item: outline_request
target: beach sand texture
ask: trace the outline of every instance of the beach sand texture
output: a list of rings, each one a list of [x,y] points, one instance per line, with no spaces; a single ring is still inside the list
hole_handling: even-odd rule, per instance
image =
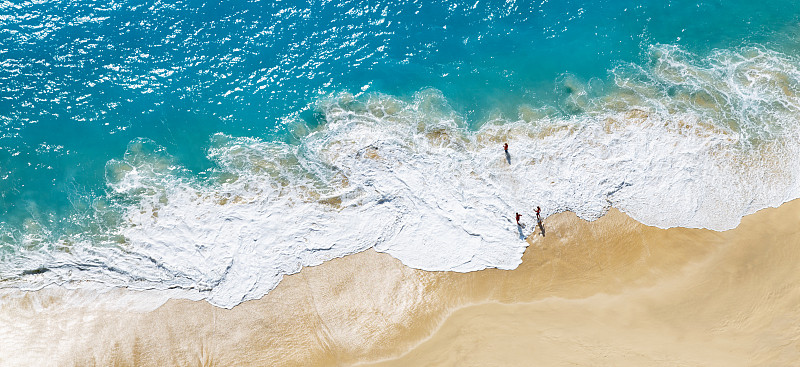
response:
[[[277,288],[260,300],[244,302],[230,310],[214,307],[204,301],[172,300],[153,310],[138,304],[145,296],[124,289],[103,293],[52,288],[30,293],[14,292],[3,294],[0,306],[0,365],[118,365],[145,366],[168,365],[205,366],[220,365],[322,366],[339,365],[414,366],[644,365],[653,366],[789,366],[800,362],[800,199],[744,217],[738,228],[723,232],[686,228],[661,229],[641,224],[614,209],[597,221],[587,222],[570,213],[555,214],[544,221],[546,237],[534,232],[520,268],[510,271],[492,269],[470,273],[428,272],[409,268],[390,256],[371,250],[330,261],[284,278]]]

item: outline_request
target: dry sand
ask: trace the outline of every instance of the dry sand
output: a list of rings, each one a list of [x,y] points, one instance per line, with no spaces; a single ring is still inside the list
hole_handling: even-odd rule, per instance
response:
[[[261,300],[246,302],[230,310],[216,308],[202,301],[172,300],[152,311],[137,311],[133,306],[142,296],[133,291],[116,290],[102,294],[56,288],[27,293],[17,292],[0,296],[0,365],[251,365],[294,366],[370,364],[392,366],[473,366],[588,365],[707,366],[800,365],[800,199],[775,208],[763,210],[745,218],[737,229],[724,232],[678,228],[665,230],[642,225],[614,209],[596,222],[586,222],[569,213],[556,214],[545,221],[546,236],[533,235],[521,266],[514,271],[487,270],[469,273],[429,272],[410,269],[388,255],[369,251],[337,259],[285,278],[277,288]]]

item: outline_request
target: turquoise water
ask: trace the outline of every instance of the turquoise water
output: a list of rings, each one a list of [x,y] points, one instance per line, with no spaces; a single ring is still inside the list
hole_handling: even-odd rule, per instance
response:
[[[313,197],[337,194],[337,174],[357,182],[337,161],[313,157],[330,151],[312,147],[319,134],[335,138],[341,109],[356,117],[378,105],[392,104],[395,111],[414,111],[386,121],[428,121],[424,132],[446,120],[449,133],[473,141],[497,124],[535,126],[580,121],[607,113],[639,108],[666,116],[676,113],[690,114],[735,138],[737,148],[775,144],[790,148],[795,111],[796,71],[800,34],[800,4],[795,1],[543,1],[539,2],[495,1],[440,2],[300,1],[165,2],[81,1],[0,2],[0,226],[4,279],[17,281],[58,267],[103,268],[98,274],[60,273],[46,281],[116,278],[121,285],[148,277],[134,274],[141,258],[122,271],[98,249],[114,248],[113,257],[144,253],[134,236],[127,232],[131,213],[145,207],[155,186],[165,191],[153,200],[174,203],[169,182],[189,185],[202,195],[237,195],[224,186],[245,176],[242,164],[274,180],[263,187],[297,186],[298,177],[312,177]],[[154,280],[209,292],[220,282],[196,280],[206,270],[183,271],[156,257],[162,276]],[[791,165],[777,169],[785,180],[766,198],[747,199],[746,213],[793,197],[794,171]],[[768,69],[764,88],[740,80],[724,84],[742,62],[751,71]],[[264,155],[259,162],[282,156],[277,162],[240,164],[218,152],[237,154],[243,149],[255,149]],[[130,171],[150,172],[153,183],[134,189],[119,189]],[[578,205],[554,204],[546,211],[583,210]],[[697,215],[675,225],[707,226]],[[173,212],[181,221],[192,215],[191,206]],[[687,173],[687,180],[726,180]],[[689,74],[672,78],[669,70],[692,70]],[[627,101],[625,107],[609,107],[614,99]],[[294,265],[276,271],[281,274],[297,270]],[[382,118],[394,112],[383,112],[368,119]],[[263,188],[250,193],[256,202]],[[636,103],[618,97],[636,95]],[[581,197],[581,193],[567,192],[558,195]],[[637,172],[659,169],[643,165]]]

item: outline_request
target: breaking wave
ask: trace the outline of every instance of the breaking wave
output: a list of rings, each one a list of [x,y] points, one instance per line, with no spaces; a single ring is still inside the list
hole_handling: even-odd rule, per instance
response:
[[[519,263],[536,220],[530,214],[540,205],[543,216],[568,210],[589,221],[601,217],[612,205],[647,225],[694,227],[724,230],[737,226],[741,216],[800,197],[800,128],[800,63],[795,58],[759,47],[719,50],[702,58],[671,45],[651,46],[648,63],[623,65],[612,70],[610,83],[584,82],[566,74],[558,83],[564,98],[560,106],[520,106],[518,116],[499,116],[471,129],[437,90],[423,89],[407,100],[379,93],[355,96],[344,93],[317,100],[318,127],[297,124],[293,143],[217,134],[211,137],[207,156],[215,167],[198,175],[180,166],[165,149],[144,138],[131,142],[124,157],[107,163],[108,195],[95,201],[87,233],[50,239],[32,222],[30,231],[10,239],[26,244],[3,258],[0,287],[37,288],[51,283],[72,284],[89,281],[141,289],[175,289],[205,297],[211,303],[226,308],[264,295],[276,286],[283,276],[324,261],[372,248],[390,254],[412,268],[466,272],[488,268],[514,269]],[[523,213],[524,229],[516,226],[514,212]],[[509,156],[503,154],[502,143],[510,144]]]

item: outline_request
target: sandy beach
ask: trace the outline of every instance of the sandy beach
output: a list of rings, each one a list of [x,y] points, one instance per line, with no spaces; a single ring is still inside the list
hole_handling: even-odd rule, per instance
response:
[[[278,287],[260,300],[246,302],[227,311],[199,301],[173,299],[156,308],[152,297],[121,289],[104,292],[50,288],[35,292],[5,292],[0,299],[0,365],[205,365],[340,366],[359,365],[394,366],[466,366],[591,365],[714,366],[791,365],[800,362],[800,273],[796,269],[800,256],[800,199],[744,217],[738,228],[724,232],[679,228],[664,230],[639,223],[614,209],[597,221],[587,222],[570,213],[555,214],[544,221],[546,237],[534,232],[519,268],[509,271],[491,269],[472,273],[430,272],[411,269],[390,256],[371,250],[331,261],[284,278]]]

